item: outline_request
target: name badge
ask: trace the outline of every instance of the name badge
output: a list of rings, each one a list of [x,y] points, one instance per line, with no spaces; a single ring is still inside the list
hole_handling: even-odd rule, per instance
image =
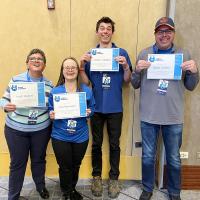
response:
[[[29,110],[28,123],[29,124],[36,124],[37,123],[38,115],[38,110]]]
[[[75,133],[77,125],[77,121],[75,120],[68,120],[67,123],[67,131],[68,131],[73,134],[74,133]]]
[[[169,81],[165,80],[159,80],[157,91],[157,93],[162,95],[166,95],[168,87]]]
[[[112,77],[108,76],[108,74],[103,74],[102,81],[102,88],[107,89],[111,88],[110,87],[111,82],[111,78]]]

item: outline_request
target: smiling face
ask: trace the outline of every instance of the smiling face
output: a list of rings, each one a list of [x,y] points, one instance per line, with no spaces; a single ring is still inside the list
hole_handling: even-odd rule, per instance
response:
[[[74,60],[70,59],[68,59],[64,61],[63,66],[63,75],[66,81],[72,81],[77,80],[78,74],[78,68],[77,64]]]
[[[174,40],[175,35],[175,31],[171,29],[167,26],[164,25],[160,27],[156,30],[155,35],[155,37],[156,43],[159,49],[164,50],[166,50],[170,48],[171,47]]]
[[[109,45],[111,42],[112,37],[113,33],[112,27],[111,23],[106,23],[102,22],[102,24],[101,22],[96,33],[97,37],[98,36],[100,44],[105,45]]]
[[[45,68],[45,65],[43,56],[39,53],[34,53],[36,54],[32,54],[28,57],[27,64],[28,69],[30,73],[30,74],[41,75]]]

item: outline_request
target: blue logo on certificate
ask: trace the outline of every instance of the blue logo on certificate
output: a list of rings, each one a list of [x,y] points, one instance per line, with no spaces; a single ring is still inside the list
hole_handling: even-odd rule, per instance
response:
[[[149,59],[150,62],[154,62],[155,61],[155,57],[154,56],[150,56]]]
[[[96,55],[96,51],[97,52],[94,48],[91,53],[92,55]]]
[[[12,85],[11,88],[12,91],[17,91],[17,85]]]
[[[60,101],[60,96],[55,96],[54,99],[57,103],[58,102]]]

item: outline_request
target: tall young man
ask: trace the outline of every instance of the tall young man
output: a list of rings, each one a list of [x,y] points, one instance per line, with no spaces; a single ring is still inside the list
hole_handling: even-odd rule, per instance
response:
[[[123,49],[119,47],[119,56],[116,56],[115,59],[119,64],[119,71],[115,72],[113,71],[91,71],[90,69],[91,53],[86,53],[81,57],[80,74],[83,81],[88,84],[91,82],[96,104],[95,107],[95,113],[91,119],[92,137],[93,135],[92,148],[92,165],[93,169],[92,173],[93,179],[91,188],[93,195],[97,196],[101,196],[103,191],[101,174],[102,176],[102,153],[103,131],[104,123],[107,122],[107,130],[109,139],[110,157],[110,165],[108,195],[112,198],[116,198],[120,191],[118,180],[119,175],[120,151],[120,142],[122,119],[123,115],[122,100],[122,88],[123,82],[129,83],[130,79],[131,73],[132,68],[130,59],[127,52]],[[112,37],[114,33],[115,29],[114,22],[108,17],[103,17],[96,23],[96,34],[99,40],[99,44],[95,48],[118,48],[112,41]]]

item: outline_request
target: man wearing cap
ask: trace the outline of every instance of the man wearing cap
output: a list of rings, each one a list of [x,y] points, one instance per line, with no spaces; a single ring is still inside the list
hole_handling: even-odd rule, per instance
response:
[[[140,200],[150,200],[153,192],[155,177],[155,164],[156,156],[157,140],[160,130],[161,130],[166,153],[167,173],[167,177],[168,181],[167,186],[170,200],[180,200],[181,180],[181,164],[179,151],[181,146],[182,140],[184,109],[184,88],[185,88],[191,91],[195,88],[199,81],[199,76],[198,69],[194,60],[191,59],[189,52],[178,47],[173,43],[175,35],[175,26],[173,20],[167,17],[163,17],[158,20],[155,26],[155,44],[141,51],[137,59],[136,66],[132,76],[131,83],[135,89],[140,88],[140,112],[142,143],[142,177],[143,191],[139,199]],[[147,79],[147,70],[151,64],[148,60],[148,54],[175,54],[177,53],[183,54],[183,62],[181,66],[182,70],[182,76],[181,80],[171,80]],[[160,90],[161,85],[164,81],[164,89]]]

